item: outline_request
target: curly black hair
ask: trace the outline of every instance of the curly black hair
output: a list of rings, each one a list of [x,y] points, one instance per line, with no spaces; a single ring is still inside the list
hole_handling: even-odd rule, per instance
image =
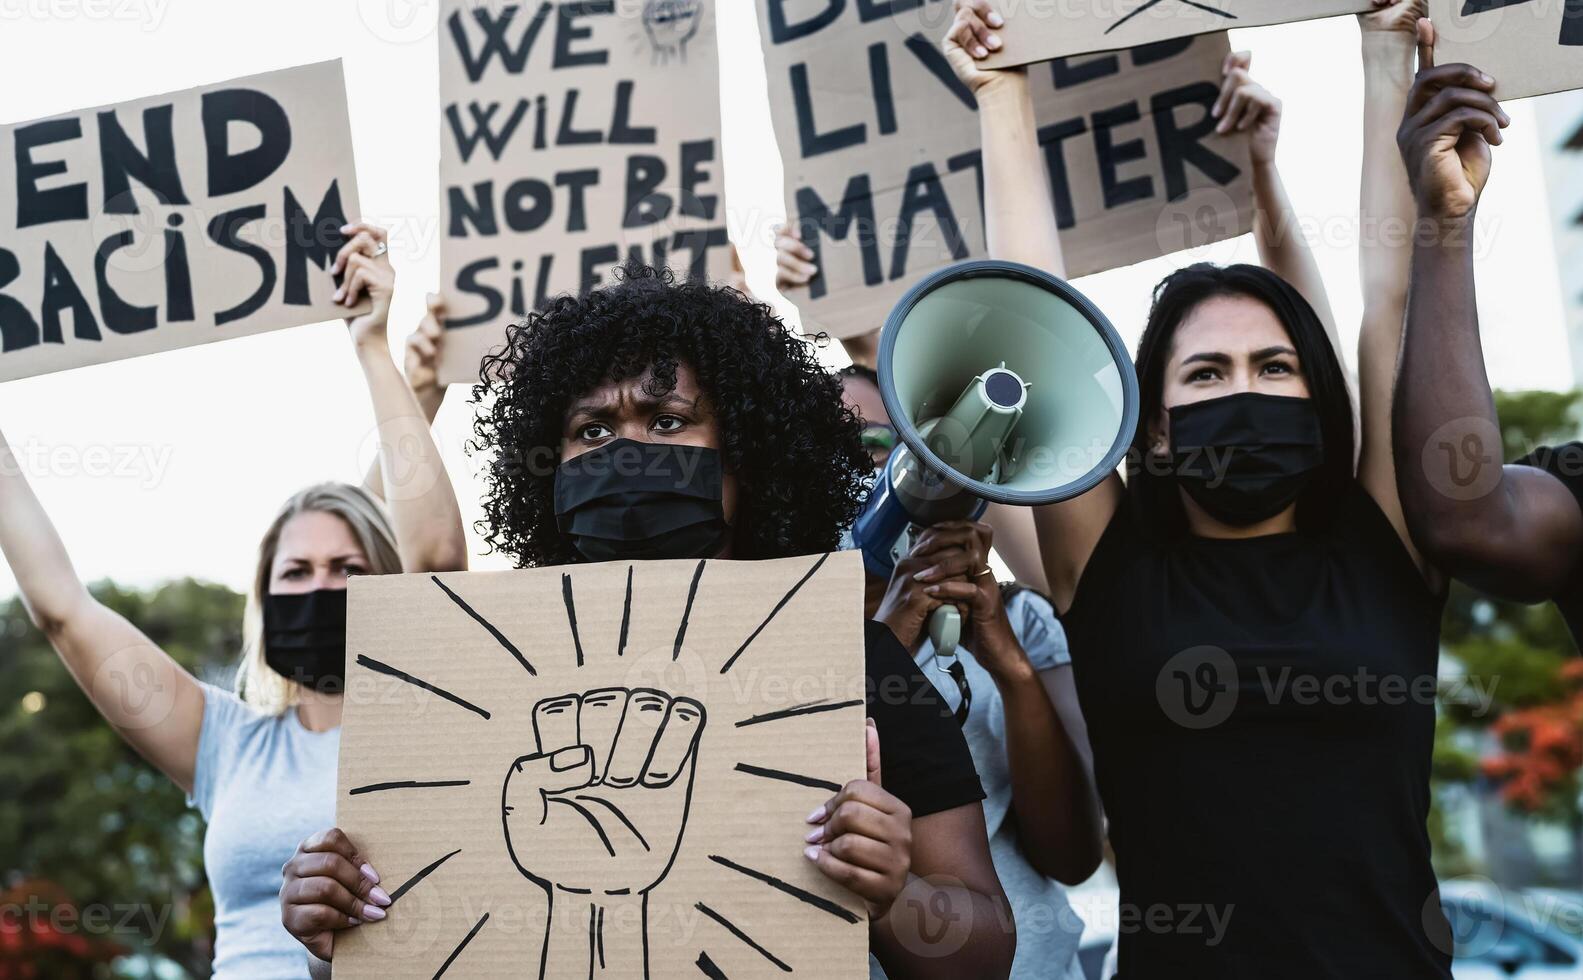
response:
[[[488,472],[480,531],[489,545],[529,568],[578,561],[569,538],[558,529],[554,509],[554,466],[559,462],[566,413],[573,402],[607,380],[626,380],[652,370],[646,393],[659,396],[675,388],[677,364],[690,365],[720,427],[722,462],[738,480],[738,504],[733,530],[733,558],[764,559],[832,551],[859,510],[872,464],[860,441],[861,423],[843,403],[840,380],[817,363],[812,346],[794,333],[767,307],[728,287],[697,281],[677,282],[671,271],[632,263],[618,270],[615,281],[584,296],[563,295],[507,330],[505,347],[484,357],[474,400],[488,407],[475,418],[472,451],[496,451]]]

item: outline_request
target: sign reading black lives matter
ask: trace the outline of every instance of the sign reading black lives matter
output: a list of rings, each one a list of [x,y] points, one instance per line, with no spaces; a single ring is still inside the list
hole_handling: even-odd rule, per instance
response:
[[[1474,65],[1496,79],[1495,96],[1504,100],[1583,88],[1583,0],[1431,0],[1430,13],[1437,30],[1436,57],[1438,63],[1466,62]]]
[[[343,317],[351,311],[332,300],[337,287],[329,268],[343,241],[339,228],[360,213],[341,63],[335,60],[0,128],[0,382]]]
[[[785,168],[787,211],[822,270],[808,287],[791,291],[808,329],[846,338],[876,330],[900,296],[930,270],[985,253],[980,138],[975,98],[956,78],[939,45],[951,5],[934,2],[893,14],[869,0],[757,0],[776,133]],[[1126,51],[1059,59],[1030,70],[1040,138],[1050,176],[1069,277],[1077,277],[1246,233],[1251,229],[1253,206],[1247,136],[1216,136],[1211,116],[1230,41],[1222,34],[1165,41]]]
[[[579,0],[567,2],[478,3],[474,0],[444,0],[440,21],[442,278],[449,331],[439,374],[445,384],[477,381],[481,355],[503,343],[505,325],[563,293],[584,293],[610,278],[611,271],[629,258],[674,269],[679,277],[725,279],[731,271],[725,212],[714,0]]]

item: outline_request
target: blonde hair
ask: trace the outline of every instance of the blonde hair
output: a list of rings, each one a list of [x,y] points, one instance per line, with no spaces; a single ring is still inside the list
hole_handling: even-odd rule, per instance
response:
[[[235,680],[235,692],[248,704],[265,713],[278,716],[299,702],[300,687],[268,667],[265,656],[263,613],[263,597],[268,594],[272,570],[282,530],[291,519],[303,513],[315,512],[335,515],[347,524],[366,556],[373,574],[401,573],[402,569],[394,531],[382,504],[364,488],[340,483],[324,483],[302,490],[289,499],[275,517],[260,542],[256,571],[244,614],[244,650]]]

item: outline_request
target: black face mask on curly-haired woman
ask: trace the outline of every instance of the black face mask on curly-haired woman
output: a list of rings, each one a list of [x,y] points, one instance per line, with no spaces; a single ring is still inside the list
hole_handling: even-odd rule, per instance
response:
[[[728,288],[672,281],[664,272],[629,266],[617,282],[581,297],[563,296],[508,331],[505,348],[486,359],[478,392],[489,409],[475,424],[475,446],[496,454],[484,505],[488,541],[526,566],[541,567],[583,561],[695,558],[747,560],[783,558],[835,550],[841,528],[854,517],[872,463],[860,444],[860,422],[843,406],[839,381],[820,366],[811,349],[765,307]],[[785,842],[868,904],[872,948],[891,977],[936,975],[1006,977],[1014,953],[1014,931],[1001,925],[1004,899],[989,851],[979,781],[966,743],[943,701],[887,628],[871,622],[865,626],[870,778],[851,782],[814,811],[805,827]],[[548,961],[545,976],[587,972],[587,946],[578,961]],[[823,642],[816,624],[808,625],[807,643]]]

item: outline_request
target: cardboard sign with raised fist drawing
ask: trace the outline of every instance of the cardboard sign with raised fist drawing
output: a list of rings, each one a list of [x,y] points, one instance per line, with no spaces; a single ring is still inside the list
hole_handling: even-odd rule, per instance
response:
[[[337,821],[380,872],[393,901],[387,919],[337,934],[336,978],[504,977],[610,977],[857,977],[866,975],[868,932],[863,902],[822,876],[802,855],[806,815],[848,781],[863,776],[865,699],[861,562],[853,553],[758,562],[676,561],[582,565],[510,572],[358,577],[349,594],[347,694],[341,744]]]

